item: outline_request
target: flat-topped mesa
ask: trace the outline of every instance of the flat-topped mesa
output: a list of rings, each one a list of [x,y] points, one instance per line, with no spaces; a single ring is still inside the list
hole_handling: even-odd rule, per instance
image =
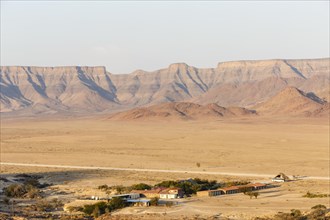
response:
[[[187,71],[190,66],[185,63],[174,63],[170,65],[169,66],[168,68],[169,72],[183,72]]]
[[[265,66],[274,65],[279,62],[282,62],[283,60],[247,60],[243,60],[241,61],[233,61],[223,62],[219,62],[217,66],[217,69],[228,68],[238,68],[250,66],[253,67],[261,67]]]
[[[6,66],[0,67],[0,112],[21,110],[34,111],[33,106],[41,106],[45,109],[61,111],[63,106],[71,112],[86,112],[117,111],[147,105],[153,105],[168,102],[194,102],[200,104],[216,103],[223,107],[235,106],[250,107],[264,102],[275,95],[287,86],[294,86],[306,93],[306,97],[315,101],[320,104],[324,103],[318,96],[327,100],[329,88],[329,58],[324,59],[306,60],[279,60],[241,61],[220,63],[217,68],[198,68],[182,63],[175,63],[161,69],[152,71],[138,70],[130,74],[111,74],[102,66],[66,66],[50,67]],[[212,114],[242,114],[245,110],[224,109],[215,105],[192,108],[187,105],[177,105],[185,109],[199,109]],[[291,101],[286,101],[283,105],[284,107]],[[285,95],[285,100],[291,95]],[[299,97],[297,94],[292,97]]]
[[[237,68],[250,66],[251,67],[261,67],[278,65],[283,64],[297,63],[302,64],[312,63],[325,64],[329,66],[330,58],[321,58],[319,59],[280,59],[260,60],[249,60],[233,61],[219,62],[217,66],[217,69],[226,68]]]
[[[0,68],[0,72],[6,73],[14,73],[12,72],[20,73],[24,73],[28,72],[35,73],[71,73],[78,72],[80,71],[93,73],[98,74],[102,74],[106,73],[106,68],[103,66],[63,66],[49,67],[29,66],[1,66]]]

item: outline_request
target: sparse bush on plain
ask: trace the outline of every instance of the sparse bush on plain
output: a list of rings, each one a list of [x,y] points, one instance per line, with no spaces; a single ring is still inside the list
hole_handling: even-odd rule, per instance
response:
[[[33,199],[34,198],[40,198],[41,196],[40,194],[40,190],[32,186],[28,187],[27,186],[27,191],[25,195],[23,196],[25,197]]]
[[[7,197],[3,198],[3,200],[4,204],[8,205],[10,201],[11,200]]]
[[[83,207],[77,206],[70,206],[68,207],[67,208],[67,209],[70,213],[75,212],[82,212],[83,211]]]
[[[22,175],[17,175],[17,177],[22,177],[26,178],[23,184],[14,183],[5,188],[4,189],[4,194],[9,197],[22,198],[22,197],[33,198],[39,198],[41,197],[41,193],[39,189],[46,187],[51,185],[46,183],[42,184],[41,184],[36,177],[25,174],[20,174]]]
[[[157,197],[155,197],[151,199],[150,202],[150,206],[158,206],[158,204],[159,198]]]
[[[140,184],[136,184],[131,186],[131,190],[149,190],[153,187],[149,185],[144,183],[138,183]]]
[[[165,203],[166,207],[172,207],[174,204],[174,202],[170,201],[168,201]]]
[[[223,187],[237,186],[242,185],[246,185],[250,183],[249,181],[231,181],[223,183]]]
[[[116,190],[117,194],[121,194],[128,191],[129,190],[125,187],[121,185],[117,185],[113,187],[112,188]]]
[[[303,194],[303,197],[310,198],[321,198],[330,197],[330,195],[328,194],[322,194],[316,193],[312,193],[308,191],[304,196]]]
[[[106,191],[112,188],[105,184],[103,185],[98,186],[98,189],[104,191]]]
[[[62,209],[64,204],[59,200],[55,198],[55,199],[50,200],[42,199],[37,201],[34,207],[36,211],[40,211],[49,212]]]
[[[104,202],[99,202],[94,204],[84,205],[81,209],[77,209],[77,207],[76,207],[72,210],[76,210],[84,212],[87,215],[97,217],[103,214],[119,209],[123,208],[127,206],[127,204],[122,198],[118,197],[113,197],[108,203]]]
[[[313,209],[309,212],[304,214],[300,210],[294,209],[287,213],[279,212],[278,213],[271,217],[257,217],[253,219],[256,220],[326,220],[330,219],[327,214],[329,212],[324,205],[319,205],[321,204],[314,206],[310,209]]]
[[[325,205],[319,204],[314,206],[310,209],[327,209],[327,207]]]
[[[260,194],[259,192],[254,192],[250,191],[245,193],[244,194],[250,197],[251,200],[253,198],[254,196],[256,200],[257,198]]]
[[[4,194],[8,197],[17,197],[15,198],[23,197],[27,192],[27,190],[25,186],[21,184],[12,184],[8,186],[9,187],[4,188]]]

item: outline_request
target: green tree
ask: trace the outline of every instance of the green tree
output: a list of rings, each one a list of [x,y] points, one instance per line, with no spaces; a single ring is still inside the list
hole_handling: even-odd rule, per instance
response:
[[[143,183],[138,183],[140,184],[136,184],[132,186],[131,187],[132,190],[150,190],[152,187],[150,185]]]
[[[110,210],[114,210],[119,209],[126,207],[127,203],[120,197],[115,197],[111,199],[108,206],[109,206]]]

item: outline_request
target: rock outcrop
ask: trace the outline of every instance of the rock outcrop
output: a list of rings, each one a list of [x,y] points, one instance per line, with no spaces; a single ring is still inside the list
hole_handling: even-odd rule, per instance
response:
[[[221,106],[235,106],[250,107],[265,101],[286,87],[293,86],[307,93],[312,92],[317,95],[322,93],[322,98],[327,99],[325,91],[329,91],[329,83],[330,59],[297,60],[240,61],[219,63],[216,68],[196,68],[183,63],[172,64],[167,68],[151,72],[139,70],[129,74],[111,74],[103,67],[39,67],[3,66],[0,70],[0,82],[1,90],[0,94],[1,112],[7,112],[28,111],[32,114],[61,112],[80,113],[111,112],[126,109],[169,102],[192,102],[204,105],[211,103],[216,103]]]

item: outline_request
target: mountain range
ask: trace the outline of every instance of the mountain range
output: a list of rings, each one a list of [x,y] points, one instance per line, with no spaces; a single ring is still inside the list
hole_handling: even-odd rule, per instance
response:
[[[165,103],[177,103],[166,107],[173,108],[180,103],[193,103],[198,110],[205,111],[204,107],[216,114],[225,112],[229,113],[228,107],[236,106],[256,110],[265,114],[288,114],[293,112],[284,104],[283,98],[275,99],[281,91],[286,90],[288,99],[292,98],[286,88],[291,88],[290,92],[297,92],[307,99],[317,103],[313,108],[306,108],[308,112],[318,111],[323,112],[319,107],[327,109],[326,104],[329,100],[330,58],[322,59],[286,60],[238,61],[219,63],[216,68],[198,68],[182,63],[172,64],[166,68],[150,72],[139,70],[129,74],[112,74],[103,67],[85,67],[81,66],[63,67],[4,66],[0,67],[0,94],[1,114],[21,114],[30,115],[64,113],[77,114],[110,113],[143,107],[147,108]],[[300,103],[304,101],[299,99],[292,99]],[[302,104],[295,107],[301,109]],[[220,111],[214,110],[224,108]],[[273,106],[272,111],[269,106]]]

